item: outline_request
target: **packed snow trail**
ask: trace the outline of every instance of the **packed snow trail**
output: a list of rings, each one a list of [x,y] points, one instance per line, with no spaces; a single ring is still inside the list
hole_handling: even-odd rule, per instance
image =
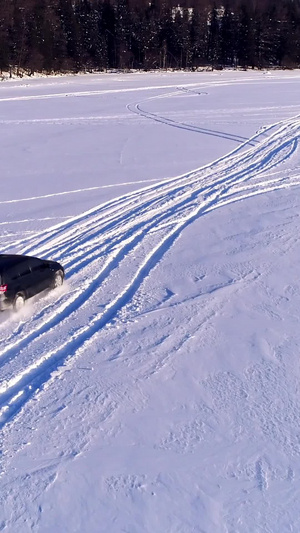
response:
[[[300,177],[297,172],[292,173],[283,165],[296,152],[300,130],[300,118],[297,116],[265,128],[230,153],[199,169],[122,196],[57,225],[35,236],[30,236],[13,244],[14,250],[21,253],[56,259],[64,265],[67,275],[67,290],[51,294],[34,304],[34,313],[16,323],[5,321],[0,326],[0,365],[1,369],[0,398],[1,425],[4,426],[68,359],[80,353],[105,325],[109,324],[130,301],[147,276],[158,263],[184,229],[198,218],[224,205],[269,191],[300,184]],[[281,164],[280,171],[275,170]]]

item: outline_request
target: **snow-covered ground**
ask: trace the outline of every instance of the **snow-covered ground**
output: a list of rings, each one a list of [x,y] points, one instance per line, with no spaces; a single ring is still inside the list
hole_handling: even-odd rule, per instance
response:
[[[0,529],[7,532],[170,533],[300,532],[300,219],[300,160],[298,146],[300,131],[299,72],[227,72],[86,75],[4,82],[0,85],[1,207],[1,253],[20,252],[58,260],[65,266],[67,277],[64,288],[29,302],[23,314],[2,313],[0,317],[0,410],[1,430]]]

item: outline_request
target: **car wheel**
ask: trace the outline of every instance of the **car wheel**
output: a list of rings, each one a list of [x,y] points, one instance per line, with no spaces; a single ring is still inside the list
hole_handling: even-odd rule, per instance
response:
[[[52,286],[53,289],[60,287],[63,285],[64,278],[63,277],[63,273],[61,271],[57,271],[55,274]]]
[[[13,310],[16,312],[20,311],[24,306],[25,304],[25,298],[23,294],[22,293],[18,293],[15,298],[14,301],[13,306]]]

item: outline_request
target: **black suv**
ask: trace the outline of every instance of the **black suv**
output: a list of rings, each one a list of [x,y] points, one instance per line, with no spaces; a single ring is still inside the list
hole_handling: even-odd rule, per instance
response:
[[[12,255],[0,254],[0,310],[4,310],[11,307],[16,311],[21,309],[27,299],[47,289],[62,286],[64,279],[64,269],[58,262],[21,255]]]

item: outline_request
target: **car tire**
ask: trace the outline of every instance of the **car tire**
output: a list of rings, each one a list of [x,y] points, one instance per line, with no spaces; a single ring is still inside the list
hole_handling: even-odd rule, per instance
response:
[[[13,309],[15,312],[19,312],[24,307],[25,303],[25,297],[23,293],[17,293],[17,295],[15,297],[13,304]]]
[[[61,287],[63,284],[64,278],[63,274],[61,270],[55,272],[54,278],[52,286],[53,289]]]

